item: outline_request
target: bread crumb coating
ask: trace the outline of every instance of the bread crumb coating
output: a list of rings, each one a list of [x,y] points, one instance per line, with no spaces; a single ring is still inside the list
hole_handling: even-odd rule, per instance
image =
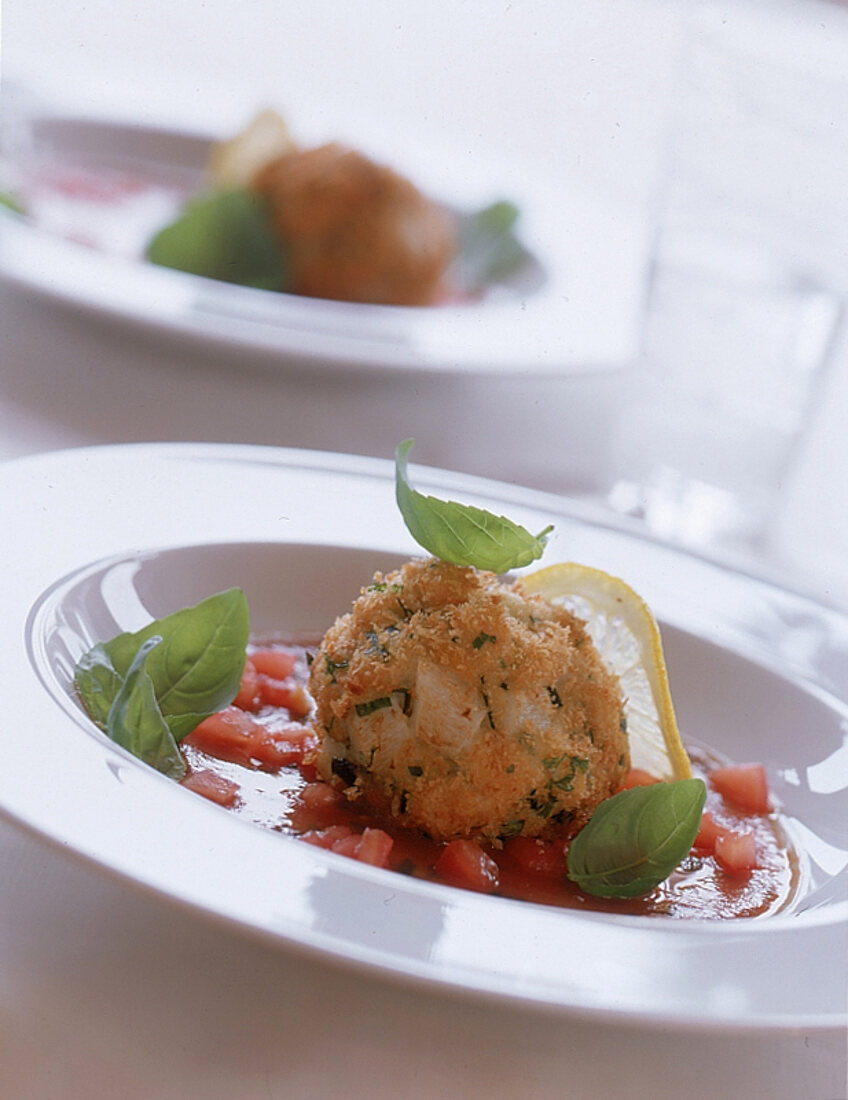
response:
[[[322,778],[436,840],[473,836],[497,843],[514,835],[536,836],[577,831],[599,803],[620,787],[630,763],[619,681],[605,667],[582,621],[569,612],[489,573],[432,559],[415,560],[387,575],[377,574],[349,611],[328,630],[311,665],[309,686],[316,703],[316,726],[321,740],[315,763]]]
[[[457,249],[457,229],[453,215],[423,195],[411,182],[392,170],[341,144],[331,143],[313,149],[288,151],[260,169],[252,185],[269,203],[273,224],[285,246],[295,293],[319,298],[398,305],[427,305],[438,301],[446,291],[443,280]]]

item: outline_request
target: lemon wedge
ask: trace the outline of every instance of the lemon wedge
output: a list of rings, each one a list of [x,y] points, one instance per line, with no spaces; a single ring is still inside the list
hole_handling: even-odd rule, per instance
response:
[[[248,188],[256,174],[264,165],[296,147],[285,120],[275,111],[269,108],[258,113],[247,127],[232,139],[214,144],[210,153],[208,167],[211,178],[218,187]]]
[[[692,774],[689,758],[681,742],[673,707],[659,628],[651,610],[642,598],[625,582],[598,569],[575,563],[558,563],[522,577],[520,582],[528,592],[540,594],[550,602],[563,605],[587,623],[588,631],[605,663],[619,679],[624,697],[632,767],[642,769],[658,779],[668,781],[690,778]]]

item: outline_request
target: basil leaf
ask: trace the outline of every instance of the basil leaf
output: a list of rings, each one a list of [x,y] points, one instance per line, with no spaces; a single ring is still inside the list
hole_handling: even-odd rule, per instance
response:
[[[123,683],[124,677],[117,672],[107,651],[102,643],[98,643],[81,657],[74,670],[74,682],[78,692],[90,716],[100,728],[105,730],[109,713],[115,698]]]
[[[177,220],[157,233],[148,245],[147,258],[155,264],[218,280],[261,289],[284,291],[288,284],[287,266],[282,245],[278,239],[263,201],[247,190],[212,191],[188,203]]]
[[[531,255],[512,231],[519,215],[518,209],[513,203],[501,200],[475,212],[461,215],[459,222],[459,234],[458,255],[455,263],[457,279],[463,289],[471,293],[478,292],[493,284],[506,281],[529,262]]]
[[[434,556],[457,565],[469,565],[499,573],[529,564],[542,555],[552,526],[548,527],[537,536],[533,536],[525,529],[507,519],[478,508],[423,495],[412,488],[407,477],[407,458],[414,441],[410,439],[401,443],[396,450],[396,499],[407,528],[418,543]]]
[[[623,791],[602,802],[588,823],[576,836],[569,847],[567,862],[567,875],[586,893],[602,897],[630,898],[646,894],[669,875],[690,850],[699,827],[706,795],[705,785],[701,779],[685,779],[676,782],[655,784]]]
[[[141,645],[116,696],[107,716],[106,731],[110,738],[146,763],[175,780],[185,776],[186,767],[173,736],[158,705],[152,680],[145,667],[150,651],[162,642],[161,636],[153,636]]]
[[[5,191],[0,191],[0,210],[5,210],[17,214],[25,214],[25,209],[22,202],[13,193]]]
[[[139,631],[122,633],[107,642],[99,643],[82,656],[74,671],[74,682],[87,711],[98,726],[111,735],[108,722],[119,720],[111,715],[116,698],[125,690],[131,671],[135,670],[139,652],[151,639],[160,638],[159,643],[144,650],[144,676],[136,690],[141,698],[148,697],[144,679],[149,679],[156,708],[174,741],[178,742],[206,717],[228,705],[239,691],[249,633],[249,611],[243,592],[235,587],[149,624]],[[141,703],[135,699],[131,713],[137,716]],[[129,735],[124,730],[121,734],[123,744]],[[165,761],[169,754],[163,750],[160,758]],[[116,728],[123,729],[124,719]]]

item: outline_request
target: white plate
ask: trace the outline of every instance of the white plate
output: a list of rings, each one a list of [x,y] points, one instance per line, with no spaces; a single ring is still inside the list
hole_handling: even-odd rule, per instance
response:
[[[31,187],[32,168],[63,167],[66,179],[84,173],[90,182],[101,174],[105,186],[130,176],[162,187],[164,191],[124,196],[120,202],[94,192],[88,201],[60,201],[59,192],[34,204],[32,220],[0,216],[0,275],[27,288],[96,313],[199,340],[242,349],[279,361],[400,371],[555,374],[600,371],[630,359],[637,341],[645,256],[644,227],[633,211],[563,180],[501,160],[494,164],[455,150],[435,152],[407,139],[376,142],[365,134],[337,134],[409,175],[427,192],[458,208],[475,209],[496,198],[511,198],[522,209],[521,236],[545,272],[543,284],[493,294],[480,304],[416,308],[373,306],[324,301],[233,286],[150,265],[140,260],[148,236],[172,218],[178,192],[194,191],[200,186],[212,136],[107,120],[42,115],[31,118],[8,144],[5,187]]]
[[[246,589],[256,629],[322,630],[376,569],[416,552],[393,503],[393,467],[379,460],[265,448],[166,444],[86,449],[25,458],[2,467],[0,509],[9,522],[0,555],[3,726],[0,732],[0,808],[59,846],[170,900],[288,948],[299,948],[399,979],[610,1020],[700,1028],[825,1028],[844,1023],[848,903],[846,781],[848,619],[798,596],[603,523],[590,523],[560,498],[416,467],[413,474],[420,489],[503,512],[534,530],[552,521],[557,529],[545,560],[580,559],[624,576],[651,601],[662,621],[679,718],[686,734],[736,757],[763,760],[803,855],[799,894],[787,912],[762,920],[697,923],[579,913],[478,895],[374,869],[242,822],[142,765],[96,732],[69,693],[72,663],[90,643],[236,583]]]

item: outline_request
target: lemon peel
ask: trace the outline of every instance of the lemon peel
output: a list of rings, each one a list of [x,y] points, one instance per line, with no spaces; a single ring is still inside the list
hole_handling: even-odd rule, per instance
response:
[[[246,128],[231,139],[215,143],[210,150],[208,168],[211,179],[216,186],[224,188],[248,188],[260,169],[283,154],[293,151],[296,146],[285,120],[273,109],[267,108],[259,112]]]
[[[672,702],[659,627],[647,603],[624,581],[601,570],[577,563],[557,563],[521,577],[521,583],[527,592],[541,595],[550,602],[563,605],[586,622],[589,633],[607,667],[618,677],[623,692],[632,767],[644,770],[659,780],[670,781],[692,777],[691,764],[680,738]]]

